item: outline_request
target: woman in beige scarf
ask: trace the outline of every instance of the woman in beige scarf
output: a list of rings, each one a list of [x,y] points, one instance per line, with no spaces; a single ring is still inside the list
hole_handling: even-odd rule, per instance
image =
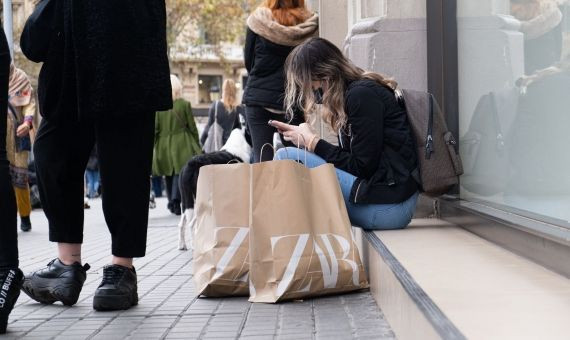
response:
[[[16,136],[21,137],[28,136],[33,128],[33,121],[36,110],[36,106],[32,87],[29,79],[25,72],[17,68],[12,64],[10,69],[9,90],[9,108],[7,123],[7,154],[10,164],[13,186],[15,191],[18,209],[21,220],[21,227],[22,231],[31,231],[31,225],[30,216],[31,212],[30,191],[28,183],[28,171],[29,151],[18,151],[16,145]]]

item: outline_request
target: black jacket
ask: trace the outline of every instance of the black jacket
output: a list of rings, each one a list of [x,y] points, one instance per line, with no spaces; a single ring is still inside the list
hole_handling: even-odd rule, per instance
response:
[[[41,114],[48,118],[69,120],[75,117],[94,117],[166,110],[172,108],[172,99],[167,52],[166,33],[166,17],[165,2],[161,0],[93,0],[87,1],[57,0],[58,13],[56,38],[52,40],[49,52],[40,74],[38,91]]]
[[[246,105],[251,106],[260,106],[279,110],[283,110],[284,106],[285,81],[284,66],[287,57],[294,47],[276,44],[257,34],[248,27],[247,31],[244,55],[246,68],[248,72],[248,78],[242,102]]]
[[[351,192],[350,201],[355,203],[372,204],[390,204],[403,202],[418,190],[418,184],[410,174],[417,169],[417,158],[414,145],[415,144],[405,109],[400,106],[392,91],[371,80],[361,80],[349,84],[345,96],[345,108],[348,118],[347,126],[343,131],[339,131],[339,138],[340,146],[335,146],[321,139],[316,145],[315,153],[336,167],[357,177]]]
[[[230,135],[233,130],[237,128],[241,128],[240,115],[244,115],[244,111],[243,106],[237,106],[235,110],[228,113],[224,105],[221,101],[215,101],[211,106],[209,110],[209,118],[207,124],[204,128],[203,132],[200,139],[200,142],[203,146],[208,137],[210,127],[216,122],[223,128],[222,144],[225,144]],[[217,118],[216,115],[216,107],[217,109]]]

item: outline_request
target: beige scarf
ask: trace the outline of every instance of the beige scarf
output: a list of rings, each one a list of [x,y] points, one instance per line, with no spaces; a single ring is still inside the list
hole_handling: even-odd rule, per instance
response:
[[[32,87],[29,79],[25,72],[18,68],[12,63],[10,67],[9,92],[8,90],[9,98],[9,102],[15,107],[22,107],[27,105],[31,102],[32,96]]]
[[[288,46],[297,46],[309,38],[317,35],[318,31],[318,15],[314,14],[303,23],[293,26],[286,26],[282,25],[275,20],[270,9],[265,7],[259,7],[251,14],[247,20],[247,25],[252,31],[276,44]]]

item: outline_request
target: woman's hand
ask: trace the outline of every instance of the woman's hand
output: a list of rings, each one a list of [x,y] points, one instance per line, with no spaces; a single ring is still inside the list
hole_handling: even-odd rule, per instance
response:
[[[294,143],[298,148],[305,147],[310,151],[314,151],[314,147],[318,138],[317,134],[312,129],[309,124],[305,123],[298,126],[288,124],[277,121],[270,121],[269,124],[274,127],[277,128],[279,133],[283,134],[285,140]]]
[[[16,131],[18,137],[24,137],[28,135],[30,131],[30,126],[28,123],[24,122],[24,123],[20,125],[17,129],[17,133]]]

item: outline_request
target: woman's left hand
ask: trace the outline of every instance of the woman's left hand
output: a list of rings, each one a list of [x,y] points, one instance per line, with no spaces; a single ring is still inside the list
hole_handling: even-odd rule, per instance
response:
[[[18,127],[17,132],[16,131],[18,137],[24,137],[28,135],[30,131],[30,127],[28,123],[23,123]]]
[[[277,128],[279,132],[283,134],[285,140],[294,143],[298,147],[307,147],[307,143],[308,145],[313,140],[318,137],[309,124],[303,122],[300,126],[291,125],[277,121],[271,121],[271,125]]]

